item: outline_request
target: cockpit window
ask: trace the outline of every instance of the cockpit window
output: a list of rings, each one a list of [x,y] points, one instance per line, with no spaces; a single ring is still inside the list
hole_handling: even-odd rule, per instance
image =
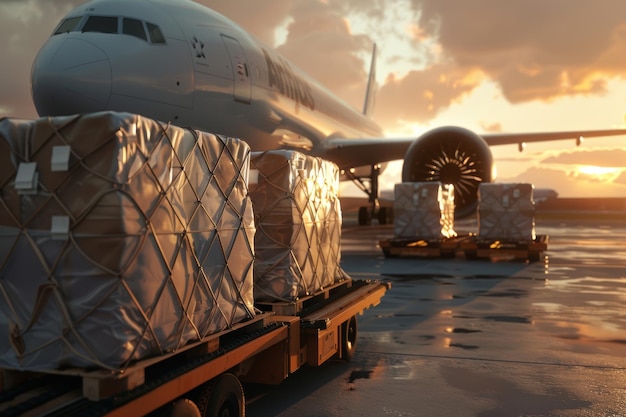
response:
[[[77,25],[79,24],[82,18],[82,16],[78,16],[80,17],[74,17],[63,20],[58,27],[54,33],[54,35],[60,34],[63,33],[67,33],[76,30]]]
[[[59,24],[52,36],[64,33],[80,31],[113,34],[123,34],[133,36],[141,39],[152,44],[166,44],[165,38],[161,30],[157,25],[138,19],[114,16],[91,16],[87,16],[71,17],[64,20]],[[121,33],[118,25],[121,18]]]
[[[90,16],[81,31],[86,32],[111,33],[118,33],[118,18],[114,16]]]
[[[146,23],[150,37],[151,43],[156,44],[166,44],[165,39],[159,27],[153,24],[146,22]]]
[[[147,41],[147,38],[142,21],[135,19],[127,18],[123,18],[123,33],[129,35],[134,36]]]

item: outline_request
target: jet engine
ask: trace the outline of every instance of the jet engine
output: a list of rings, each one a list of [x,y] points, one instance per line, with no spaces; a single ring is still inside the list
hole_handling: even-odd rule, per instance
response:
[[[481,182],[492,182],[495,178],[495,172],[492,154],[485,140],[473,132],[459,127],[441,127],[429,131],[420,136],[408,149],[405,155],[402,173],[402,182],[411,182],[439,181],[445,184],[450,184],[454,185],[455,211],[455,218],[467,217],[476,213],[478,187]]]

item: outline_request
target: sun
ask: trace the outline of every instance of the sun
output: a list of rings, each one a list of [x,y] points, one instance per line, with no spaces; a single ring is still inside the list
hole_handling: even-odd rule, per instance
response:
[[[624,169],[615,167],[603,167],[591,165],[581,165],[576,168],[576,176],[580,177],[584,177],[598,181],[605,182],[610,182],[614,180],[621,174]]]

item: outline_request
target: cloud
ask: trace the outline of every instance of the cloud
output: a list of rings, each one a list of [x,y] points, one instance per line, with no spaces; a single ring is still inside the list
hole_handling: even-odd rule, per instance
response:
[[[35,118],[36,114],[30,94],[30,69],[39,47],[43,44],[59,21],[66,13],[82,2],[77,0],[69,0],[41,1],[35,0],[17,1],[0,1],[0,49],[4,55],[0,63],[0,111],[0,116],[7,115],[24,118]]]
[[[617,184],[623,185],[626,186],[626,171],[624,171],[613,181]]]
[[[560,197],[607,197],[622,196],[626,195],[626,181],[623,173],[620,181],[606,182],[600,181],[591,177],[583,176],[557,169],[542,167],[531,167],[524,172],[514,177],[501,179],[499,182],[515,182],[532,183],[537,188],[550,188],[556,190]]]
[[[534,100],[547,100],[561,96],[579,94],[597,94],[605,91],[607,77],[621,77],[626,67],[623,57],[626,50],[626,24],[623,17],[626,13],[626,3],[620,0],[605,0],[601,5],[585,0],[529,0],[521,2],[508,2],[497,0],[478,0],[470,2],[460,2],[453,0],[413,0],[413,6],[420,14],[419,24],[437,37],[446,56],[454,61],[459,69],[470,71],[478,69],[497,82],[506,98],[511,102],[516,103]]]
[[[617,148],[615,149],[603,149],[581,150],[562,152],[556,155],[545,158],[540,162],[543,164],[554,164],[577,165],[588,165],[602,167],[626,167],[626,149]]]
[[[403,122],[419,122],[423,123],[435,117],[437,113],[473,90],[480,82],[480,78],[475,77],[474,74],[458,71],[455,67],[448,64],[442,64],[433,66],[421,71],[411,71],[405,77],[397,79],[394,75],[390,75],[378,92],[376,109],[373,117],[388,128],[395,129]]]
[[[229,18],[255,36],[264,42],[270,45],[274,45],[276,41],[276,29],[285,23],[290,15],[290,11],[293,6],[294,0],[234,0],[230,1],[216,0],[199,0],[197,2],[211,8]]]
[[[485,121],[480,121],[480,125],[484,132],[496,133],[501,132],[503,132],[501,123],[497,122],[494,122],[490,123]]]

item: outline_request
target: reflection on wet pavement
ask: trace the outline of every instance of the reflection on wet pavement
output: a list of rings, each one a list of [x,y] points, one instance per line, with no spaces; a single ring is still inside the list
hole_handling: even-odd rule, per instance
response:
[[[587,401],[571,399],[564,401],[562,393],[557,389],[548,387],[545,393],[537,393],[526,390],[515,382],[503,377],[474,371],[459,367],[449,366],[442,366],[439,371],[446,382],[452,386],[469,393],[473,396],[489,399],[494,404],[490,410],[477,413],[476,417],[500,417],[510,415],[510,409],[525,409],[524,415],[531,415],[535,416],[551,414],[558,410],[586,408],[591,404]]]
[[[450,260],[424,259],[385,259],[370,248],[368,258],[347,251],[344,256],[344,270],[356,277],[362,271],[377,272],[380,278],[392,281],[392,287],[379,307],[365,315],[367,332],[360,332],[361,346],[366,352],[405,355],[423,360],[438,369],[446,384],[486,400],[483,410],[469,415],[484,416],[520,415],[612,415],[599,410],[626,410],[622,397],[626,390],[626,297],[626,223],[613,228],[585,226],[562,229],[560,225],[552,225],[537,232],[550,235],[549,248],[542,262],[531,263],[475,261],[470,262],[458,257]],[[597,386],[602,379],[601,373],[608,370],[618,372],[619,376],[604,394],[622,403],[608,407],[599,402],[599,396],[589,394],[588,386]],[[517,364],[528,367],[511,379],[507,370],[501,377],[483,370],[486,363]],[[548,379],[557,374],[549,385],[541,384],[542,389],[532,388],[537,381]],[[580,367],[591,370],[582,376],[571,371]],[[528,384],[517,384],[518,379],[533,378]],[[564,367],[556,374],[548,367]],[[419,380],[420,371],[411,372]],[[446,363],[456,361],[455,367]]]
[[[537,223],[537,233],[550,235],[548,250],[541,262],[509,262],[467,261],[461,256],[451,259],[385,259],[377,245],[378,240],[390,237],[393,232],[392,226],[361,227],[346,225],[342,241],[342,267],[352,278],[388,280],[393,285],[379,305],[358,317],[359,333],[356,353],[351,363],[335,362],[296,374],[279,387],[264,413],[253,407],[248,415],[320,417],[348,416],[459,417],[539,416],[588,417],[626,416],[626,233],[626,222],[594,224],[590,221],[574,223]]]

